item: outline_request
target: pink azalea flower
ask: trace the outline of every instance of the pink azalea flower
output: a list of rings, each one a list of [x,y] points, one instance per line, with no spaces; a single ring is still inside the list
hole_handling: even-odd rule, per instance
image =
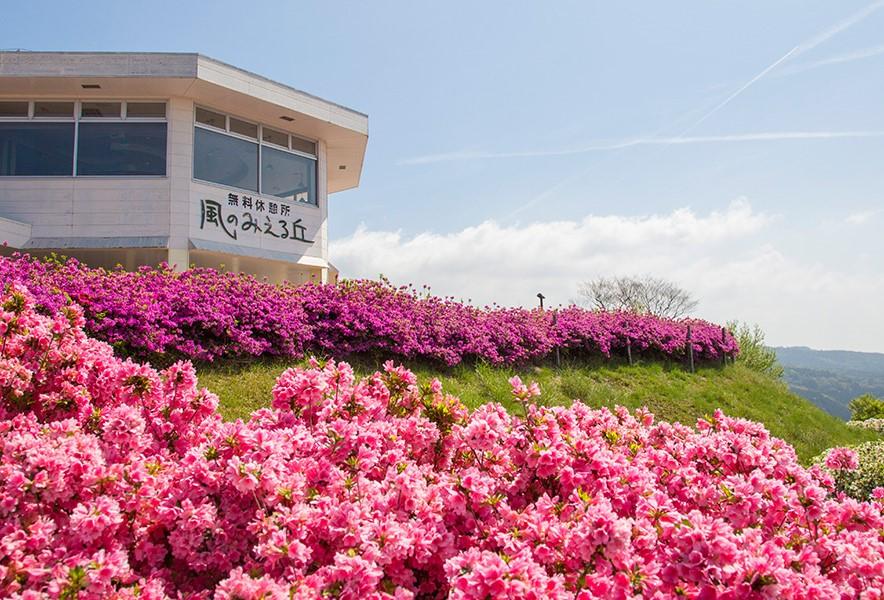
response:
[[[858,468],[859,464],[859,458],[856,452],[848,448],[839,447],[831,449],[828,453],[825,460],[825,466],[834,471],[847,470],[854,470]]]
[[[274,388],[271,406],[255,412],[248,421],[222,422],[215,395],[199,388],[192,365],[182,361],[163,371],[115,356],[111,347],[87,336],[79,311],[63,307],[47,316],[26,288],[11,284],[0,296],[0,596],[14,598],[272,598],[411,599],[420,597],[545,599],[634,598],[874,598],[884,587],[884,487],[864,502],[833,492],[835,478],[858,463],[855,451],[839,447],[828,454],[825,467],[802,468],[793,449],[757,424],[718,412],[693,427],[656,421],[648,410],[594,409],[580,403],[553,409],[533,404],[540,388],[515,376],[510,385],[526,411],[519,417],[492,403],[469,411],[436,381],[422,387],[412,372],[395,363],[360,381],[347,364],[330,361],[284,372]],[[207,282],[241,291],[239,279],[146,270],[124,278],[126,285],[158,294],[167,279],[198,289]],[[356,286],[349,291],[369,302],[390,290]],[[427,302],[424,306],[440,323],[452,304]],[[84,277],[79,266],[49,269],[57,277]],[[521,314],[507,311],[499,335]],[[92,274],[105,285],[123,275]],[[356,327],[358,312],[341,326]]]

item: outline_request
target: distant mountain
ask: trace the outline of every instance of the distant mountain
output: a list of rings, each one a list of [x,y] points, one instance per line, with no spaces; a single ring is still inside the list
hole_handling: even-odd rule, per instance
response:
[[[831,414],[847,419],[851,416],[847,405],[852,399],[864,393],[870,393],[879,397],[884,397],[884,354],[846,351],[825,351],[802,347],[775,347],[778,359],[785,369],[784,378],[792,391],[807,398]]]

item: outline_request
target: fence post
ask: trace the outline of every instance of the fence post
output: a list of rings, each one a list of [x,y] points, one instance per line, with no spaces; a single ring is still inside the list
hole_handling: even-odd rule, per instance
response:
[[[556,343],[556,365],[559,369],[561,365],[560,350],[559,345]],[[555,309],[553,313],[553,323],[554,327],[557,326],[557,315],[558,309]]]
[[[726,330],[723,325],[721,328],[721,339],[722,347],[721,351],[722,355],[721,358],[722,366],[726,366],[727,362],[727,354],[724,349],[726,342]]]
[[[631,367],[633,364],[632,354],[631,349],[631,340],[627,338],[627,350],[628,362]]]
[[[692,329],[691,325],[688,325],[687,330],[687,342],[689,353],[689,362],[691,374],[695,372],[694,357],[694,353],[692,341]]]

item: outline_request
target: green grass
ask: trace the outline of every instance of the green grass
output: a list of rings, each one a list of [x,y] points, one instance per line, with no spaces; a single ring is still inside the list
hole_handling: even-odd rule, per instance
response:
[[[874,433],[848,429],[842,420],[829,415],[806,400],[789,392],[784,384],[738,364],[726,367],[705,367],[692,374],[679,365],[660,363],[629,365],[599,362],[592,364],[534,367],[526,369],[499,368],[481,364],[443,368],[422,364],[409,365],[422,382],[438,376],[446,391],[457,396],[471,409],[487,401],[498,401],[512,411],[520,410],[511,400],[509,378],[516,373],[525,381],[538,381],[542,391],[541,403],[548,405],[568,405],[574,398],[594,407],[622,405],[631,409],[646,406],[660,419],[693,425],[697,419],[720,408],[728,415],[746,418],[764,423],[772,434],[791,443],[805,462],[831,446],[855,444],[878,438]],[[286,367],[304,363],[276,360],[251,360],[198,366],[199,382],[220,396],[222,416],[226,419],[247,418],[252,411],[268,405],[275,379]],[[359,375],[373,372],[379,363],[359,358],[351,362]]]

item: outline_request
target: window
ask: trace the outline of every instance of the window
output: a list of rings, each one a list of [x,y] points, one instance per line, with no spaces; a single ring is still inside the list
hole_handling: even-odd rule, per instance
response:
[[[39,118],[73,118],[74,114],[74,102],[43,101],[34,102],[34,117]]]
[[[315,160],[265,146],[262,150],[261,172],[262,176],[262,193],[301,202],[316,204]]]
[[[166,105],[162,102],[126,102],[126,115],[127,119],[138,118],[145,118],[164,119],[166,115]]]
[[[257,140],[258,134],[258,126],[254,124],[250,123],[231,117],[229,123],[231,132]]]
[[[262,139],[265,142],[271,143],[285,148],[289,148],[289,138],[288,134],[264,126]]]
[[[291,148],[294,150],[306,153],[315,156],[316,154],[316,143],[293,136],[291,138]]]
[[[201,108],[196,108],[196,121],[200,123],[221,129],[226,130],[226,119],[225,115]]]
[[[206,129],[197,127],[194,133],[194,178],[257,192],[258,188],[258,144]]]
[[[79,125],[77,168],[78,175],[127,175],[131,176],[150,175],[156,176],[166,175],[166,123],[119,122],[84,122]]]
[[[27,118],[29,115],[29,103],[26,101],[4,101],[0,103],[0,117],[18,117]]]
[[[51,100],[0,100],[0,176],[164,176],[166,172],[167,127],[165,102],[137,102],[106,100],[95,101]]]
[[[71,176],[73,172],[74,138],[74,123],[1,122],[0,127],[0,176]]]
[[[274,128],[256,124],[206,108],[196,107],[195,112],[193,177],[196,179],[299,202],[317,205],[316,143]]]
[[[81,105],[81,118],[121,118],[121,114],[122,106],[120,102],[83,102]]]

